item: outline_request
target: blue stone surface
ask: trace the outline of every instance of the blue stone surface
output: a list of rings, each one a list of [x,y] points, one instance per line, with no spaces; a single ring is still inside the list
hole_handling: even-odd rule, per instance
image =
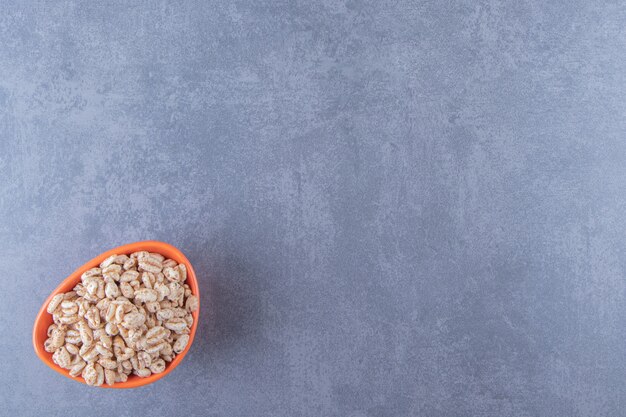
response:
[[[5,416],[407,416],[447,417],[624,416],[626,357],[626,7],[623,1],[273,1],[7,1],[0,6],[0,326],[0,415]],[[31,327],[43,299],[76,267],[110,247],[147,238],[167,241],[185,251],[199,275],[203,305],[197,338],[182,364],[164,380],[137,390],[95,390],[54,373],[36,358],[31,345]]]

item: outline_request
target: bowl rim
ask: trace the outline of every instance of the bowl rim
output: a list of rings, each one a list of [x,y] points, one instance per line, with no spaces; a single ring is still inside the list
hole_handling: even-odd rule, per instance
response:
[[[69,371],[60,367],[52,361],[52,353],[46,352],[42,344],[48,336],[40,336],[46,334],[49,326],[52,322],[52,317],[47,311],[47,307],[52,298],[59,293],[70,291],[78,283],[83,272],[97,266],[104,260],[114,254],[127,254],[144,250],[159,253],[180,263],[184,263],[187,268],[187,282],[194,296],[198,297],[199,307],[192,315],[194,319],[189,335],[190,339],[185,349],[168,364],[163,372],[143,378],[131,374],[126,382],[119,382],[110,386],[103,384],[97,388],[104,388],[123,389],[134,388],[150,384],[159,380],[164,377],[178,366],[189,350],[194,340],[198,324],[200,308],[200,296],[197,278],[194,270],[188,259],[178,248],[165,242],[153,240],[147,240],[122,245],[106,251],[88,261],[79,267],[55,287],[43,303],[34,321],[32,339],[35,353],[44,363],[57,372],[73,380],[87,385],[82,377],[73,377],[69,375]],[[48,323],[47,317],[49,317],[50,324]]]

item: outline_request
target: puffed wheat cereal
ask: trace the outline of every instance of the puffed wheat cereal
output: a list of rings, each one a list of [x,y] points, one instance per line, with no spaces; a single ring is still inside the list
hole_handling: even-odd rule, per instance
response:
[[[199,306],[198,299],[185,282],[187,278],[187,267],[157,253],[141,251],[126,255],[113,255],[104,260],[97,268],[92,268],[81,275],[81,281],[70,292],[55,295],[47,306],[47,312],[52,315],[54,322],[47,330],[48,339],[44,342],[44,349],[52,354],[53,361],[63,369],[67,369],[72,377],[82,377],[88,385],[99,386],[105,383],[109,385],[126,381],[131,374],[143,377],[164,372],[167,364],[186,349],[193,320],[192,312],[197,311]]]

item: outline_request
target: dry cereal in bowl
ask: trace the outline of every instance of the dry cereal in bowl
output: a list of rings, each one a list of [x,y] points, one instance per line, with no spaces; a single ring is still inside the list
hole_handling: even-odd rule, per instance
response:
[[[197,280],[189,262],[178,249],[162,242],[148,241],[122,246],[93,259],[65,280],[49,298],[36,320],[33,336],[36,354],[55,370],[89,385],[119,388],[130,388],[156,381],[177,366],[191,344],[197,325],[199,302]]]

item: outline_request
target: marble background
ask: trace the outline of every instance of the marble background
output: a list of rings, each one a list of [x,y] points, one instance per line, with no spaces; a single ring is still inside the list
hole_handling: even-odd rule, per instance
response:
[[[624,271],[626,266],[626,5],[621,1],[264,1],[9,1],[0,5],[0,359],[0,415],[7,416],[373,416],[615,416],[624,414],[626,344]],[[119,391],[92,389],[53,373],[33,353],[30,333],[36,312],[49,292],[78,265],[112,246],[145,239],[165,240],[186,252],[200,277],[203,305],[198,336],[184,362],[167,378],[143,389]]]

